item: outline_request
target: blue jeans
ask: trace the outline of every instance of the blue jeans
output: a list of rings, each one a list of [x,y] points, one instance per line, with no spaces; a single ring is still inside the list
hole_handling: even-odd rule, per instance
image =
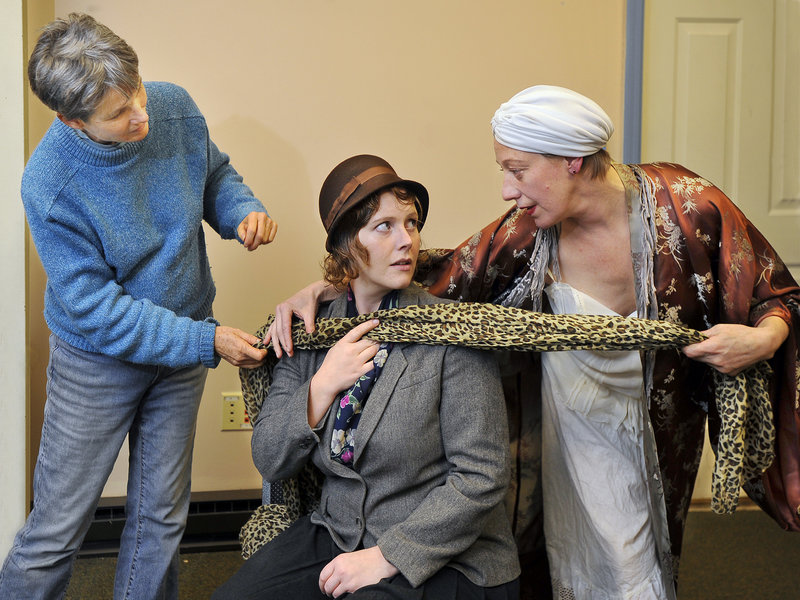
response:
[[[0,599],[55,599],[64,597],[75,557],[90,524],[103,489],[126,437],[129,433],[130,456],[125,523],[116,572],[114,598],[140,600],[177,599],[178,549],[186,521],[190,492],[191,460],[198,409],[207,372],[204,366],[177,369],[128,363],[103,355],[82,351],[51,334],[46,405],[39,454],[34,475],[34,508],[17,536],[0,573]]]

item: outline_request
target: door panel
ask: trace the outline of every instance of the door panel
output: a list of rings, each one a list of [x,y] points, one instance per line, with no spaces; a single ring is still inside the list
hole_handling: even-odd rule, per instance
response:
[[[800,24],[800,4],[795,0],[653,0],[646,2],[644,39],[642,161],[676,161],[695,171],[722,188],[768,238],[797,276],[800,267],[800,204],[800,75],[798,71],[799,37],[790,35]]]

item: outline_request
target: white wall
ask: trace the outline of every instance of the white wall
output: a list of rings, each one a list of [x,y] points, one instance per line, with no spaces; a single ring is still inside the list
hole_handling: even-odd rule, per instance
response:
[[[323,234],[316,212],[316,195],[322,179],[336,162],[358,151],[384,154],[402,175],[422,180],[432,192],[431,213],[423,235],[428,246],[453,245],[504,209],[498,193],[499,176],[492,157],[488,120],[498,104],[526,85],[546,82],[574,87],[601,101],[618,127],[609,149],[621,158],[625,0],[513,0],[500,4],[476,0],[305,0],[298,2],[231,0],[223,4],[212,0],[178,1],[99,2],[88,0],[39,0],[27,3],[29,37],[55,14],[86,10],[109,25],[138,49],[144,78],[172,80],[188,88],[207,116],[212,134],[281,225],[276,243],[251,255],[210,235],[209,250],[218,287],[217,314],[225,323],[254,331],[277,302],[319,273]],[[239,388],[236,370],[224,364],[210,375],[200,416],[193,474],[195,492],[259,487],[259,478],[251,466],[248,433],[219,432],[219,393]],[[31,450],[35,459],[44,401],[47,331],[41,316],[44,276],[32,246],[28,263]],[[14,47],[0,55],[4,66],[19,71],[17,5],[6,0],[1,42]],[[4,464],[0,477],[11,476],[6,468],[25,447],[25,435],[3,418],[0,445]],[[8,188],[1,227],[17,230],[13,219],[19,219],[18,173],[0,176],[0,186]],[[34,97],[28,108],[28,143],[33,148],[53,117]],[[19,168],[13,129],[22,123],[21,117],[3,120],[9,131],[0,151],[12,159],[0,161],[3,169]],[[24,396],[0,395],[0,418],[10,409],[12,418],[22,423]],[[106,490],[106,496],[124,494],[125,469],[120,462]],[[24,247],[5,235],[0,243],[13,246],[2,269],[18,268],[14,255]],[[22,75],[4,72],[2,90],[16,90]],[[698,494],[707,497],[710,465],[704,464]],[[6,486],[1,488],[21,495],[23,484]],[[22,356],[0,361],[4,369]],[[3,351],[22,344],[2,342]],[[3,110],[17,110],[3,100]],[[5,294],[4,305],[14,300]]]
[[[0,557],[4,557],[10,548],[15,532],[22,524],[26,515],[26,425],[27,403],[26,395],[25,280],[25,226],[22,206],[19,197],[19,185],[24,163],[25,140],[23,95],[23,35],[22,2],[8,0],[1,4],[3,17],[0,21],[0,121],[3,125],[3,141],[0,145],[0,254],[0,276],[4,289],[0,297],[0,314],[3,318],[0,337],[0,487],[3,497],[0,513]]]
[[[428,247],[456,244],[506,209],[499,195],[500,174],[493,158],[489,120],[499,104],[524,87],[540,82],[569,86],[596,98],[607,110],[619,128],[608,149],[621,157],[625,0],[509,0],[501,4],[479,0],[307,0],[300,2],[229,0],[98,2],[94,0],[57,0],[53,3],[57,17],[73,11],[89,12],[127,40],[139,53],[142,76],[147,80],[169,80],[187,87],[205,114],[213,137],[280,224],[276,243],[250,254],[210,233],[209,254],[219,291],[214,312],[222,323],[255,331],[276,303],[318,276],[324,237],[316,206],[319,187],[332,166],[351,155],[366,152],[385,156],[403,176],[423,181],[431,193],[431,209],[423,238]],[[210,373],[200,413],[193,472],[193,491],[258,488],[261,480],[251,464],[248,433],[220,432],[221,392],[239,389],[238,372],[226,364]],[[47,331],[34,306],[39,323],[31,325],[31,417],[38,420],[43,402]],[[35,256],[30,264],[32,302],[40,297],[44,279]],[[117,465],[104,495],[124,494],[125,469]],[[36,447],[40,423],[31,425],[32,445]]]

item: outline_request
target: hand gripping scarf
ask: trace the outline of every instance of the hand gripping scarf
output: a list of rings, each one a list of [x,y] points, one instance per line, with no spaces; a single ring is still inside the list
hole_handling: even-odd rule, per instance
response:
[[[351,318],[318,318],[315,333],[308,334],[301,322],[295,322],[292,332],[295,347],[301,349],[323,349],[331,346],[358,323],[377,318],[381,323],[366,336],[381,342],[459,345],[485,350],[540,351],[589,350],[615,350],[622,351],[682,347],[706,339],[700,332],[667,322],[629,317],[566,314],[555,315],[490,304],[464,302],[405,307],[380,311]],[[773,461],[775,433],[767,390],[771,370],[767,362],[760,362],[734,377],[715,372],[716,403],[722,421],[712,482],[712,510],[719,514],[735,512],[742,481],[759,476]],[[240,534],[245,558],[314,506],[309,503],[300,506],[295,496],[313,497],[308,488],[320,483],[317,475],[302,473],[299,481],[280,482],[284,504],[262,505]],[[243,396],[250,419],[254,423],[268,391],[276,358],[270,347],[266,364],[256,369],[240,369]],[[271,314],[256,335],[262,339],[274,318]]]
[[[355,433],[359,423],[363,408],[375,383],[379,376],[393,346],[392,341],[382,341],[378,351],[373,360],[373,369],[361,377],[347,390],[343,394],[339,394],[334,401],[338,403],[335,415],[335,422],[331,442],[331,458],[351,468],[354,456]],[[382,298],[379,310],[386,310],[398,307],[398,290],[394,290]],[[353,318],[358,315],[352,291],[348,285],[347,296],[347,316]]]

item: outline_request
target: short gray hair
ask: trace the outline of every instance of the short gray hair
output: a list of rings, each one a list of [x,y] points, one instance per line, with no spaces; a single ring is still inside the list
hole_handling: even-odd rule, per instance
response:
[[[135,93],[140,84],[137,53],[126,42],[107,27],[86,14],[72,13],[67,17],[54,20],[43,28],[32,53],[28,65],[28,78],[32,90],[45,105],[68,119],[87,120],[93,114],[108,91],[114,89],[127,97]]]

